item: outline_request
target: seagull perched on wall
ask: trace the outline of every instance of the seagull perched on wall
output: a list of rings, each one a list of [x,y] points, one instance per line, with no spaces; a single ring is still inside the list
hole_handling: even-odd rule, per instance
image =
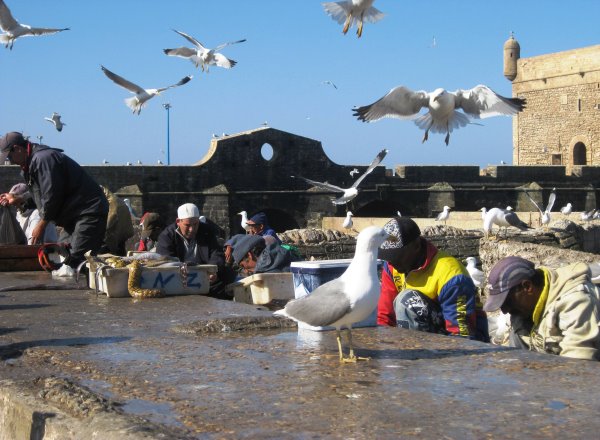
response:
[[[20,37],[48,35],[68,30],[70,28],[41,28],[33,27],[17,22],[12,15],[11,12],[3,0],[0,0],[0,28],[4,33],[0,35],[0,43],[5,45],[5,47],[12,50],[15,40]]]
[[[351,230],[353,226],[353,219],[352,221],[353,213],[350,211],[348,211],[342,225],[344,229]]]
[[[202,71],[209,71],[208,65],[214,65],[228,69],[234,67],[237,62],[226,57],[218,52],[222,49],[230,45],[245,42],[246,39],[225,43],[220,45],[213,49],[206,48],[205,46],[193,37],[183,32],[173,29],[173,31],[180,35],[194,45],[194,48],[183,47],[172,49],[164,49],[163,52],[169,56],[176,56],[188,59],[197,67],[201,67]]]
[[[597,210],[595,209],[593,209],[589,211],[585,211],[581,212],[580,217],[582,221],[589,221],[593,220],[595,214]]]
[[[494,225],[506,228],[505,232],[510,225],[523,231],[531,228],[527,224],[520,220],[516,213],[512,211],[508,211],[500,208],[491,208],[486,214],[483,224],[483,229],[486,236],[488,236],[492,231]]]
[[[250,230],[249,229],[249,227],[247,223],[248,221],[247,211],[242,211],[236,214],[241,215],[241,227],[246,231]]]
[[[448,146],[451,131],[472,123],[470,117],[478,119],[501,115],[512,116],[525,109],[525,99],[519,98],[507,98],[497,94],[485,85],[480,85],[468,90],[459,89],[451,93],[440,87],[432,92],[420,91],[414,91],[404,86],[395,87],[386,95],[377,101],[369,105],[352,109],[359,120],[366,122],[372,122],[387,117],[413,120],[418,127],[425,130],[422,142],[427,141],[429,132],[438,133],[446,133],[445,142]],[[422,108],[429,109],[427,113],[419,114]]]
[[[47,121],[51,122],[55,127],[57,131],[61,132],[64,126],[68,125],[66,124],[61,121],[61,117],[59,113],[53,112],[52,116],[49,118],[47,117],[43,118]]]
[[[485,279],[485,275],[481,270],[477,268],[476,263],[477,262],[475,257],[467,257],[465,260],[467,264],[466,268],[476,287],[480,287],[483,283]]]
[[[354,362],[368,359],[356,357],[354,353],[351,330],[353,324],[361,321],[367,318],[377,306],[380,292],[380,286],[377,268],[377,260],[378,248],[387,240],[396,240],[381,227],[371,226],[366,228],[358,235],[356,245],[354,257],[345,272],[338,278],[321,285],[307,295],[297,299],[289,301],[283,309],[273,312],[278,316],[283,316],[314,326],[332,326],[336,328],[339,356],[340,362]],[[349,356],[344,358],[340,331],[345,326],[348,332]]]
[[[342,196],[336,199],[332,200],[332,203],[336,205],[346,204],[358,195],[358,187],[365,177],[373,171],[385,157],[389,150],[385,149],[380,151],[364,173],[356,180],[350,188],[342,188],[338,186],[327,183],[324,183],[298,176],[297,177],[313,185],[325,190],[335,192],[343,192]],[[292,176],[290,177],[294,178],[297,176]]]
[[[481,213],[482,220],[485,220],[485,217],[487,213],[487,209],[484,207],[483,206],[480,210],[482,214]]]
[[[536,208],[539,212],[541,216],[541,224],[546,225],[550,222],[551,218],[550,213],[553,207],[556,198],[556,194],[553,189],[549,197],[548,203],[545,210],[540,207],[531,196],[527,191],[524,191],[527,196],[531,202]]]
[[[131,108],[134,114],[136,113],[139,115],[146,102],[155,96],[168,89],[183,85],[189,82],[192,78],[192,76],[187,76],[183,78],[177,83],[166,87],[155,89],[144,89],[141,87],[112,72],[103,66],[101,66],[102,70],[106,76],[118,85],[126,89],[135,94],[135,96],[130,98],[125,99],[126,105]]]
[[[438,214],[435,220],[436,221],[443,221],[445,226],[447,221],[447,220],[449,217],[451,208],[447,206],[443,206],[443,211]]]
[[[364,21],[375,23],[383,18],[384,14],[373,6],[374,0],[342,0],[344,1],[322,3],[323,7],[327,14],[340,24],[344,23],[343,34],[346,34],[350,28],[356,24],[357,28],[357,34],[360,39],[362,35]]]
[[[560,212],[564,215],[568,216],[571,214],[572,210],[572,205],[570,202],[568,203],[560,209]]]

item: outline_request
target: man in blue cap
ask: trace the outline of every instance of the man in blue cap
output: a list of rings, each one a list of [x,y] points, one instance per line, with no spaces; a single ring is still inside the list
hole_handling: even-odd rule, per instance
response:
[[[281,244],[281,240],[277,236],[276,232],[269,226],[266,214],[263,212],[259,212],[253,216],[247,221],[247,225],[249,229],[250,234],[262,236],[271,236],[275,238],[278,244]]]

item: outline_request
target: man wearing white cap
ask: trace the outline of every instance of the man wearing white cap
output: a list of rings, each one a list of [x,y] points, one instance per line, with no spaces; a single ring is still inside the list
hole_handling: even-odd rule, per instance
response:
[[[214,232],[208,224],[200,222],[200,215],[198,207],[192,203],[187,203],[180,206],[177,211],[177,218],[175,223],[167,226],[158,237],[156,252],[162,255],[177,257],[180,261],[192,264],[213,264],[218,266],[218,273],[213,275],[209,278],[211,285],[210,296],[223,297],[225,283],[233,281],[233,277],[225,267],[225,261],[224,254]]]

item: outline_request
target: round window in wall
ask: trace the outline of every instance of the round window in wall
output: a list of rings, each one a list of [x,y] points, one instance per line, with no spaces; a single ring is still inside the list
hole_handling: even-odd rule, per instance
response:
[[[274,152],[272,147],[269,143],[265,143],[261,148],[261,155],[266,161],[270,161],[273,157]]]

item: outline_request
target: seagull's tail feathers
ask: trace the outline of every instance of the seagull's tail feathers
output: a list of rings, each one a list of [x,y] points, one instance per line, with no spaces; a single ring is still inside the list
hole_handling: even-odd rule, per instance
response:
[[[0,34],[0,44],[5,44],[3,45],[8,46],[9,45],[11,41],[11,37],[8,34],[4,33],[5,34]]]
[[[367,10],[366,10],[363,16],[363,20],[372,23],[374,23],[384,18],[385,14],[380,11],[376,8],[375,7],[371,7]]]
[[[463,127],[471,122],[469,117],[463,113],[454,110],[452,115],[447,122],[443,121],[436,121],[432,116],[430,112],[419,116],[413,122],[420,128],[424,130],[428,130],[434,133],[449,133],[453,131],[453,129]]]
[[[135,113],[139,114],[143,106],[139,102],[136,96],[129,98],[128,98],[124,100],[125,104]]]
[[[333,20],[340,24],[344,24],[347,18],[351,11],[351,2],[341,1],[337,2],[329,2],[321,3],[326,13],[331,16]]]

